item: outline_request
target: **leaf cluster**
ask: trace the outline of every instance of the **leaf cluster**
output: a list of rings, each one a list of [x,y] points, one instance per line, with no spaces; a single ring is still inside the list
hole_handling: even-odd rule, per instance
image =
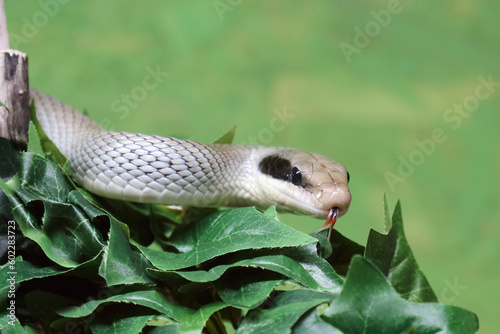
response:
[[[2,221],[16,221],[15,242],[10,238],[7,224],[0,225],[0,324],[3,333],[61,332],[102,333],[306,333],[473,333],[479,328],[476,315],[461,308],[439,303],[428,282],[418,266],[404,235],[400,203],[390,218],[385,204],[388,233],[382,234],[372,230],[365,248],[335,232],[329,242],[325,232],[308,235],[293,229],[279,220],[273,207],[263,213],[254,208],[220,209],[179,208],[118,202],[96,197],[75,185],[65,171],[51,157],[36,153],[15,151],[6,140],[0,139],[1,173],[0,214]],[[13,299],[16,305],[14,315],[7,309]],[[15,247],[15,260],[9,252],[9,245]],[[15,286],[11,284],[10,276],[15,276]]]

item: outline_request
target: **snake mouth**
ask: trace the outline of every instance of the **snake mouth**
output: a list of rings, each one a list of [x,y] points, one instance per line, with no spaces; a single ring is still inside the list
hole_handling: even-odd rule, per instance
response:
[[[327,219],[325,223],[320,229],[321,230],[328,226],[329,226],[328,239],[329,241],[330,239],[333,227],[335,224],[339,215],[339,209],[338,207],[334,207],[329,210],[329,215],[328,213]]]

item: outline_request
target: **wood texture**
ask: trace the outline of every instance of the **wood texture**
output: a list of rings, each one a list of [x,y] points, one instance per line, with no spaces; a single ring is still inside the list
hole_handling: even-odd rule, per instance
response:
[[[28,141],[28,132],[30,116],[29,108],[30,102],[29,94],[28,71],[28,59],[26,54],[15,50],[4,50],[0,52],[0,101],[5,105],[0,107],[0,137],[8,138],[17,148],[24,148]]]

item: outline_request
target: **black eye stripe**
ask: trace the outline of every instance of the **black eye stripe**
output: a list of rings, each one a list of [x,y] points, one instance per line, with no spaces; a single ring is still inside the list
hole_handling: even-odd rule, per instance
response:
[[[262,172],[275,178],[283,180],[288,181],[288,174],[291,169],[291,164],[289,160],[283,158],[276,155],[272,155],[265,158],[260,162],[259,167]]]
[[[292,168],[291,163],[288,159],[283,158],[277,155],[272,155],[264,158],[259,164],[259,168],[261,172],[270,176],[277,179],[290,182],[295,185],[300,185],[302,182],[302,176],[300,172],[296,166]]]
[[[347,173],[347,180],[348,184],[350,180],[350,175],[348,171]]]

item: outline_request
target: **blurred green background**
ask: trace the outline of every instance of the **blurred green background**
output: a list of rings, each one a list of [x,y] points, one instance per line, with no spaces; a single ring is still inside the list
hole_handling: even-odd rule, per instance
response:
[[[407,235],[418,261],[441,301],[464,307],[479,314],[481,333],[500,333],[498,315],[500,272],[499,178],[500,157],[498,146],[500,142],[500,46],[498,18],[500,4],[492,1],[447,0],[443,1],[240,1],[236,0],[196,1],[129,1],[5,0],[11,45],[29,54],[31,85],[88,112],[92,118],[111,129],[187,137],[195,140],[211,142],[236,124],[237,131],[236,143],[256,143],[277,146],[291,146],[328,155],[347,166],[350,172],[353,200],[350,211],[336,226],[346,236],[364,245],[370,228],[383,231],[383,196],[387,195],[391,213],[397,200],[401,199]],[[305,217],[283,215],[282,220],[307,232],[315,231],[323,222]],[[159,73],[155,82],[149,72]]]

